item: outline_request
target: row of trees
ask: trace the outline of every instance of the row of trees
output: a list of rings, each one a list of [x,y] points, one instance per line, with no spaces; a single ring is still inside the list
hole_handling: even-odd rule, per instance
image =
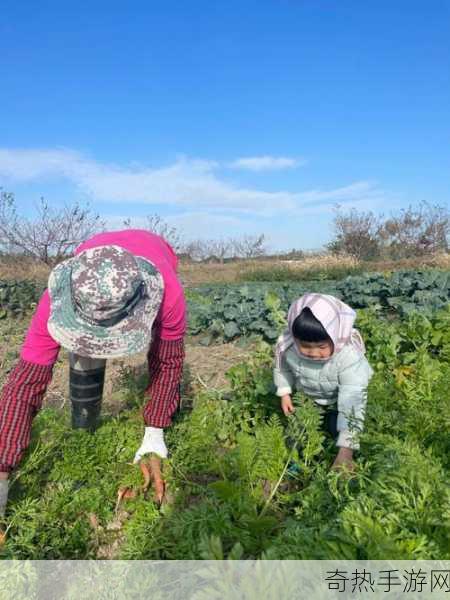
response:
[[[0,249],[4,254],[29,256],[49,265],[55,264],[72,254],[75,248],[84,240],[95,234],[105,230],[105,222],[87,206],[76,203],[58,208],[51,207],[45,199],[41,198],[36,208],[36,214],[32,219],[18,214],[14,193],[0,190]],[[212,240],[204,239],[186,240],[181,232],[158,215],[149,215],[139,226],[162,236],[169,242],[178,254],[197,261],[213,259],[220,262],[233,258],[255,258],[266,254],[265,235],[248,235]],[[129,218],[123,221],[123,228],[132,228],[133,224]]]
[[[328,246],[329,250],[335,253],[344,253],[352,255],[361,260],[415,258],[449,250],[450,222],[450,215],[449,208],[430,204],[424,201],[415,206],[411,206],[387,217],[383,215],[377,215],[370,211],[366,212],[360,211],[353,208],[344,212],[338,205],[335,209],[334,224],[334,239]]]
[[[422,202],[416,207],[412,206],[388,217],[354,209],[345,212],[339,206],[335,206],[334,223],[334,237],[327,249],[333,253],[351,255],[361,260],[413,258],[440,252],[449,252],[450,214],[448,208]],[[14,193],[0,190],[0,250],[9,255],[26,255],[50,265],[54,264],[71,255],[76,246],[89,237],[105,229],[105,222],[87,206],[76,203],[55,209],[43,198],[38,202],[36,216],[31,219],[18,214]],[[212,260],[223,262],[229,259],[244,258],[255,258],[267,256],[266,240],[264,235],[248,235],[218,239],[206,239],[186,240],[181,231],[171,225],[158,215],[149,215],[141,226],[164,237],[180,255],[195,261]],[[301,250],[292,250],[285,258],[300,258],[304,255]],[[128,219],[123,222],[123,228],[131,228],[134,224]]]
[[[214,239],[204,239],[186,240],[180,230],[167,223],[161,216],[155,214],[146,217],[142,226],[150,231],[154,232],[161,236],[168,241],[178,254],[195,261],[209,260],[214,259],[220,262],[224,262],[228,259],[239,258],[256,258],[266,255],[265,238],[265,234],[257,235],[245,235],[238,237],[233,237]],[[124,227],[128,228],[132,228],[132,221],[128,219],[123,222]]]
[[[101,231],[104,225],[99,215],[92,213],[88,207],[83,207],[78,203],[67,205],[59,209],[53,209],[43,197],[38,204],[36,216],[32,219],[20,215],[17,210],[14,194],[1,190],[0,195],[0,246],[4,254],[13,255],[20,254],[37,259],[47,264],[55,263],[70,255],[76,246],[95,232]]]

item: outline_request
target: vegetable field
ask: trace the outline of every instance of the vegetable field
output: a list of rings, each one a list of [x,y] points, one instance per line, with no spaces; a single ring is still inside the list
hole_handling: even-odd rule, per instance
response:
[[[188,292],[190,316],[189,323],[190,333],[194,335],[206,332],[199,342],[207,345],[218,339],[227,341],[243,335],[262,335],[269,343],[277,339],[280,323],[291,302],[305,292],[317,292],[334,295],[355,308],[371,308],[382,316],[394,316],[403,318],[415,312],[430,316],[437,310],[444,308],[448,303],[450,295],[450,271],[429,270],[427,271],[397,271],[388,276],[376,273],[358,276],[350,276],[339,282],[314,280],[309,282],[295,283],[259,283],[253,284],[201,287]]]
[[[0,319],[4,319],[8,316],[18,317],[22,316],[31,308],[36,304],[45,286],[29,281],[0,281]]]
[[[116,417],[106,415],[95,435],[69,429],[69,412],[46,408],[35,418],[32,444],[20,469],[14,475],[6,518],[7,538],[0,552],[1,558],[36,559],[72,558],[175,559],[267,558],[273,559],[450,559],[450,309],[448,305],[450,273],[433,272],[359,276],[339,282],[316,282],[299,285],[255,284],[189,290],[191,344],[210,344],[244,336],[256,338],[251,358],[228,369],[228,387],[213,390],[206,384],[193,387],[186,372],[182,406],[166,436],[171,454],[162,467],[167,492],[161,507],[143,490],[141,469],[130,464],[142,437],[142,393],[146,382],[125,372],[120,387],[122,409]],[[273,341],[283,327],[287,304],[305,290],[336,294],[359,309],[357,325],[366,341],[368,360],[376,371],[369,388],[367,417],[354,477],[347,478],[329,470],[336,451],[332,440],[321,432],[321,415],[307,398],[296,394],[297,411],[289,418],[282,416],[272,382]],[[134,498],[124,499],[116,509],[117,491],[123,486],[137,491]]]

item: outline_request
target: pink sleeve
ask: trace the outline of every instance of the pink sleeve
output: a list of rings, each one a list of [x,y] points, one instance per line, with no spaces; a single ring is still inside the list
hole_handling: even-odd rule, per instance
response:
[[[184,295],[182,292],[178,297],[176,301],[169,310],[165,313],[163,307],[163,311],[159,325],[161,339],[168,340],[175,340],[182,339],[186,331],[186,304]]]
[[[169,259],[175,272],[177,272],[178,268],[178,258],[175,252],[168,242],[163,238],[161,238],[163,242],[168,250],[169,251],[170,259]]]
[[[47,324],[50,312],[50,300],[48,290],[46,290],[40,300],[28,329],[25,340],[20,353],[21,358],[26,361],[37,364],[50,366],[56,362],[59,352],[60,346],[50,335],[47,328]]]

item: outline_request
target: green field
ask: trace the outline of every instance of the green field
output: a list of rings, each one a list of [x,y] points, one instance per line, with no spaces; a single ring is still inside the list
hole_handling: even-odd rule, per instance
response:
[[[336,452],[332,441],[321,432],[319,414],[309,400],[298,394],[296,415],[284,418],[272,385],[272,343],[282,328],[287,303],[302,291],[289,285],[255,284],[189,290],[191,344],[220,342],[253,335],[253,349],[248,359],[229,368],[226,387],[219,389],[192,385],[186,372],[182,407],[167,435],[170,458],[162,463],[168,496],[160,509],[150,496],[139,495],[115,510],[117,491],[123,485],[137,487],[142,483],[139,468],[130,464],[142,437],[142,392],[146,380],[125,372],[117,391],[122,406],[116,416],[106,415],[95,435],[69,429],[68,411],[45,407],[34,421],[32,444],[19,470],[13,475],[9,505],[4,525],[9,529],[1,558],[39,559],[70,558],[185,559],[251,558],[296,559],[450,559],[450,309],[430,306],[430,291],[437,302],[448,303],[448,272],[433,278],[433,274],[385,278],[372,276],[372,288],[355,276],[351,293],[368,296],[366,309],[359,309],[357,325],[366,341],[368,360],[376,371],[369,388],[367,416],[355,476],[349,479],[328,470]],[[1,325],[4,338],[12,349],[4,352],[3,369],[12,366],[25,323],[8,312]],[[308,286],[324,292],[344,283],[318,282]],[[418,310],[398,310],[397,297],[406,304],[417,304]],[[295,474],[286,470],[292,460],[298,465]]]

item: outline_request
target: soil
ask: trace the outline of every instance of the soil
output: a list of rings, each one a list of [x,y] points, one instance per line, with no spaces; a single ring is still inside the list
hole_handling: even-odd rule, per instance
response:
[[[235,343],[219,344],[206,347],[199,345],[194,341],[187,339],[186,348],[186,355],[182,388],[182,399],[187,400],[189,396],[199,389],[226,389],[228,384],[225,373],[234,365],[245,360],[251,354],[252,346],[242,347]],[[123,407],[124,402],[120,392],[120,381],[126,371],[132,371],[133,375],[146,381],[147,367],[145,352],[126,359],[115,359],[107,361],[102,409],[110,414],[117,414]],[[61,409],[69,409],[69,360],[66,352],[62,350],[54,371],[52,382],[49,386],[43,405]]]

